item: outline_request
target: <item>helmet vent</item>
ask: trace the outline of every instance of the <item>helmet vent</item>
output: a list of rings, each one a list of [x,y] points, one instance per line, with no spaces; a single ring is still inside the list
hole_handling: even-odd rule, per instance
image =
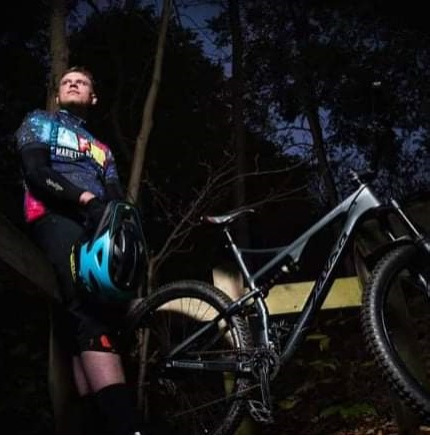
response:
[[[144,251],[146,247],[138,211],[133,205],[120,201],[111,201],[105,211],[104,224],[106,230],[102,233],[98,230],[90,242],[81,248],[82,252],[79,261],[79,275],[83,279],[88,290],[99,297],[114,300],[121,300],[132,298],[139,282],[143,279],[143,273],[145,262]]]

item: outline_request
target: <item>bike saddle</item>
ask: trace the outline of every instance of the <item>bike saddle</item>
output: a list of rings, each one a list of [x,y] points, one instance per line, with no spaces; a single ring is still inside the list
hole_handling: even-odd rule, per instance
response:
[[[202,216],[201,219],[202,222],[213,224],[221,224],[230,223],[237,219],[238,218],[245,215],[249,213],[254,213],[255,211],[254,209],[250,208],[243,208],[245,209],[241,209],[234,211],[233,211],[227,214],[214,216]]]

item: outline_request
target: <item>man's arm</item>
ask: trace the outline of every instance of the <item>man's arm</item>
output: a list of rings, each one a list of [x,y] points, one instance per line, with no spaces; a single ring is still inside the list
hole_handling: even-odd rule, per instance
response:
[[[107,163],[104,176],[105,178],[105,182],[106,198],[108,201],[113,200],[124,200],[125,196],[123,188],[121,185],[119,178],[116,164],[115,159],[110,149],[109,148],[107,158]]]
[[[45,199],[84,205],[88,203],[95,196],[91,192],[83,190],[72,183],[59,173],[52,168],[50,164],[49,150],[45,147],[37,147],[33,146],[21,151],[21,155],[24,173],[26,181],[32,192],[42,199]]]

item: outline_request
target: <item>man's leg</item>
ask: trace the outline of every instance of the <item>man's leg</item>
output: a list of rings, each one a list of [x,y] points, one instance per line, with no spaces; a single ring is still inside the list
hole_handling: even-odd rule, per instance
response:
[[[81,355],[81,360],[85,374],[91,388],[94,393],[94,398],[99,410],[106,434],[135,434],[137,431],[137,417],[130,390],[126,384],[120,356],[116,354],[108,352],[90,351],[84,351]]]

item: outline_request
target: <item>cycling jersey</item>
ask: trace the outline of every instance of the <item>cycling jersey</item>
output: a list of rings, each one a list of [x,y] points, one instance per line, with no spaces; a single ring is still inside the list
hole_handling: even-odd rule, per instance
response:
[[[26,221],[31,222],[46,214],[49,208],[43,196],[39,194],[38,190],[48,192],[55,199],[71,200],[77,203],[80,193],[88,190],[103,200],[107,198],[107,185],[119,185],[118,176],[114,158],[109,148],[98,140],[85,129],[85,121],[65,110],[61,110],[53,114],[42,110],[35,110],[27,115],[16,134],[18,149],[25,158],[32,162],[44,162],[35,151],[42,150],[49,152],[49,165],[32,172],[29,178],[34,182],[34,187],[27,180],[24,203],[24,210]]]
[[[103,200],[121,197],[122,192],[119,182],[114,158],[109,148],[98,140],[85,129],[85,121],[65,110],[61,110],[53,114],[42,110],[35,110],[27,115],[16,133],[17,146],[21,156],[25,182],[24,212],[27,222],[31,222],[30,231],[35,241],[46,255],[55,268],[60,293],[67,312],[59,308],[56,324],[60,324],[65,344],[77,356],[83,351],[95,351],[116,352],[115,339],[115,330],[105,318],[103,308],[92,305],[83,296],[82,290],[76,286],[71,274],[70,261],[71,246],[84,234],[84,220],[83,206],[78,205],[80,194],[85,191],[91,192]]]

